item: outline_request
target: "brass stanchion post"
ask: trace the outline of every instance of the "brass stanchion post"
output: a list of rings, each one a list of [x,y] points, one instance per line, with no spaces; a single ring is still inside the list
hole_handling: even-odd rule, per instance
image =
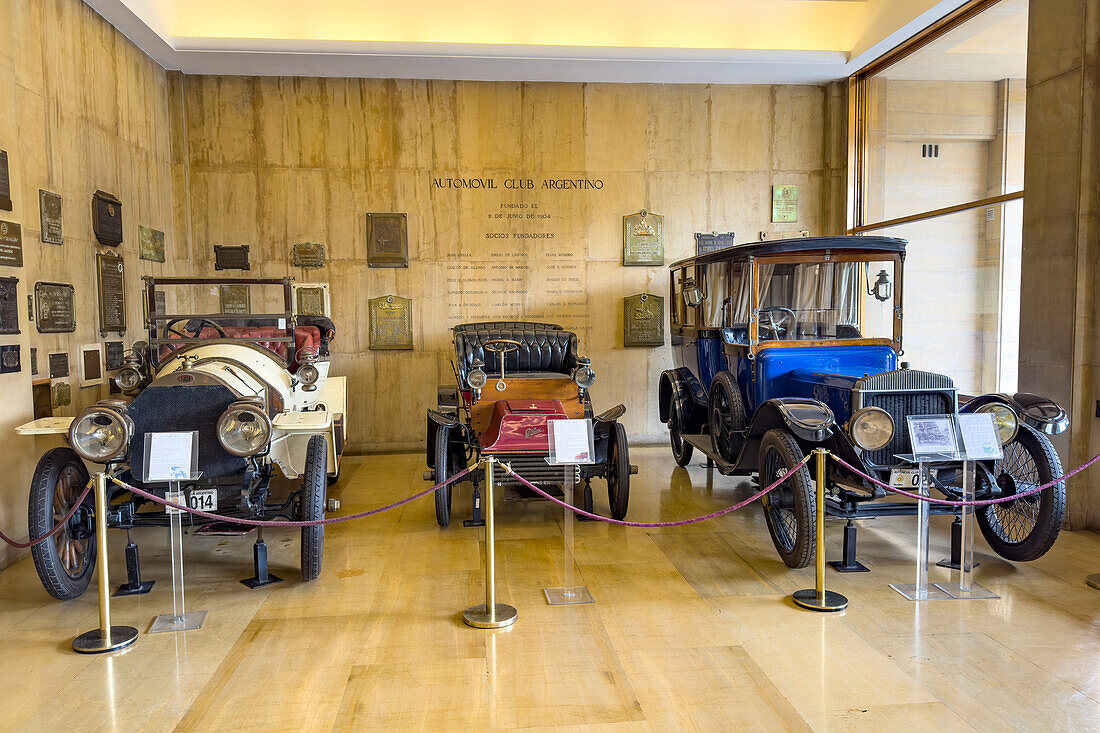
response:
[[[825,558],[824,535],[826,472],[826,463],[828,451],[822,448],[814,449],[815,456],[816,480],[816,587],[812,589],[805,589],[794,592],[793,599],[798,606],[810,610],[826,612],[842,611],[847,607],[848,601],[845,596],[825,589]]]
[[[485,519],[486,536],[485,545],[485,603],[476,605],[466,609],[463,613],[463,620],[469,626],[488,629],[505,627],[514,623],[517,617],[517,610],[510,605],[495,603],[495,556],[494,549],[495,535],[494,486],[494,466],[497,460],[492,455],[485,458],[486,468]]]
[[[110,614],[110,597],[107,554],[107,476],[102,471],[94,475],[95,487],[96,556],[96,569],[98,584],[100,627],[82,634],[73,640],[73,650],[79,653],[101,653],[113,651],[128,646],[136,641],[139,632],[136,628],[128,626],[112,626]]]

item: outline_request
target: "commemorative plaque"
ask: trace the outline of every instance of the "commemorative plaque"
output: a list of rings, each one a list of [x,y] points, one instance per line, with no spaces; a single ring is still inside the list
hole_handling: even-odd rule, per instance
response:
[[[36,322],[36,328],[39,333],[68,333],[76,330],[74,299],[74,289],[72,285],[64,283],[37,282],[34,288],[35,310],[37,315]]]
[[[0,281],[0,334],[7,335],[20,333],[18,322],[18,316],[19,304],[17,296],[18,279],[14,277],[2,277]]]
[[[776,223],[798,222],[798,185],[774,185],[772,189],[772,213],[771,222]]]
[[[119,369],[122,365],[124,350],[124,343],[121,341],[107,341],[105,344],[105,360],[106,369],[111,371]]]
[[[224,314],[251,314],[250,289],[247,285],[229,284],[221,284],[219,288],[220,311]]]
[[[322,268],[326,265],[325,256],[325,249],[323,244],[312,242],[301,242],[293,245],[292,250],[292,258],[293,266],[304,268]]]
[[[69,364],[68,353],[63,352],[57,353],[49,353],[48,358],[49,375],[51,379],[66,378],[69,374]]]
[[[369,317],[370,349],[412,349],[412,314],[411,299],[390,295],[369,299]]]
[[[659,266],[664,264],[663,224],[663,216],[649,212],[644,209],[637,213],[623,217],[623,266]]]
[[[53,385],[52,390],[53,398],[52,403],[54,408],[67,406],[71,404],[71,388],[68,382],[58,382]]]
[[[407,215],[403,213],[367,213],[366,217],[367,243],[368,267],[408,267]]]
[[[240,270],[250,270],[249,252],[251,248],[247,245],[239,246],[232,246],[214,245],[214,268],[216,271],[233,269]]]
[[[98,190],[92,196],[92,217],[93,231],[98,242],[106,246],[118,246],[123,240],[122,202],[112,194]]]
[[[327,316],[328,312],[326,295],[328,289],[322,285],[314,285],[296,284],[294,288],[295,293],[296,315]]]
[[[32,347],[29,349],[30,367],[32,376],[36,376],[39,372],[38,368],[37,351],[37,347]]]
[[[165,263],[164,232],[147,227],[139,225],[139,258],[144,260]]]
[[[700,233],[695,233],[696,255],[701,255],[726,249],[735,245],[735,233],[719,233],[715,232],[710,234]]]
[[[39,419],[53,416],[52,407],[51,385],[49,379],[44,379],[32,382],[32,397],[34,413],[34,419]]]
[[[0,374],[7,373],[21,372],[20,346],[16,344],[14,345],[6,345],[0,346]]]
[[[0,266],[17,267],[23,267],[23,259],[21,229],[20,224],[12,222],[0,221]]]
[[[8,162],[8,155],[6,151],[0,149],[0,209],[8,211],[12,211],[12,201],[10,197],[10,182]]]
[[[120,335],[125,333],[127,326],[125,295],[123,258],[105,253],[97,253],[97,279],[99,302],[100,330],[101,336],[114,331]]]
[[[43,243],[59,245],[63,244],[62,207],[61,195],[40,189],[39,193],[40,203],[40,238]]]
[[[643,293],[624,298],[624,347],[641,346],[659,346],[664,344],[664,312],[663,297],[652,294]]]

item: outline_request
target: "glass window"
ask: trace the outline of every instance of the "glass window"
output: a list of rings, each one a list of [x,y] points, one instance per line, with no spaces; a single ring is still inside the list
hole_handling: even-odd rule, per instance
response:
[[[682,324],[683,305],[682,298],[682,269],[676,269],[671,272],[671,290],[670,294],[671,312],[671,322],[674,324]]]

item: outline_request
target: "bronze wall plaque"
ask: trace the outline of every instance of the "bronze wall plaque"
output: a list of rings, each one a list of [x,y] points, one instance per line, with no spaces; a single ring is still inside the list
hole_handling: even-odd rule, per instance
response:
[[[34,419],[39,419],[53,416],[52,405],[51,388],[49,380],[40,380],[32,383],[32,397],[34,413]]]
[[[412,300],[392,295],[369,299],[369,317],[370,349],[412,349]]]
[[[57,353],[49,353],[48,358],[49,375],[51,379],[63,378],[69,376],[69,366],[68,353],[63,352]]]
[[[403,213],[367,213],[366,217],[367,243],[368,267],[408,267],[407,215]]]
[[[98,242],[106,246],[118,246],[123,240],[122,202],[112,194],[98,190],[92,196],[92,217],[93,231]]]
[[[6,151],[0,149],[0,209],[8,211],[12,211],[12,201],[10,197],[10,182],[8,160],[8,155]]]
[[[250,263],[249,256],[250,248],[248,245],[238,246],[232,246],[214,245],[214,255],[215,261],[214,266],[216,271],[232,269],[243,270],[250,270]]]
[[[100,332],[102,336],[114,331],[120,335],[125,333],[127,326],[124,269],[124,258],[100,252],[96,254],[97,270],[97,281],[99,300]]]
[[[12,222],[0,221],[0,266],[17,267],[23,267],[23,259],[21,229],[20,224]]]
[[[15,344],[13,345],[4,345],[0,346],[0,374],[7,373],[12,373],[21,371],[21,360],[20,345]]]
[[[623,217],[623,265],[628,266],[659,266],[664,264],[663,216],[649,212],[644,209],[637,213]]]
[[[310,268],[322,268],[326,265],[325,254],[325,249],[323,244],[312,242],[301,242],[293,245],[292,250],[292,262],[295,267]]]
[[[35,310],[37,315],[36,328],[39,333],[66,333],[75,331],[76,327],[75,317],[74,290],[72,285],[64,283],[37,282],[34,288]]]
[[[53,395],[52,403],[54,408],[67,406],[71,404],[71,388],[68,382],[58,382],[53,385],[52,391]]]
[[[14,277],[2,277],[0,281],[0,335],[20,334],[18,319],[19,304],[17,294],[18,279]]]
[[[325,305],[324,288],[299,285],[296,289],[296,312],[299,315],[316,316],[327,316]]]
[[[144,226],[139,225],[139,255],[140,259],[162,263],[166,262],[165,261],[164,232]]]
[[[122,365],[124,350],[124,343],[121,341],[107,341],[105,344],[105,365],[107,370],[118,370]]]
[[[664,344],[664,313],[663,296],[645,293],[626,297],[623,301],[624,327],[624,346],[659,346]]]
[[[40,205],[40,238],[43,243],[59,245],[63,244],[62,197],[58,194],[39,189]]]
[[[252,313],[250,298],[250,289],[248,285],[238,284],[224,284],[219,286],[219,293],[220,311],[224,314],[248,314]]]
[[[29,350],[30,365],[31,371],[32,376],[38,375],[39,371],[38,368],[37,351],[37,347],[31,347]]]

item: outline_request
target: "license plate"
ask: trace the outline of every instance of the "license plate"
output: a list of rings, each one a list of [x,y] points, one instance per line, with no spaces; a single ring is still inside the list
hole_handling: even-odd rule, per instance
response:
[[[919,490],[920,486],[920,473],[919,469],[892,469],[890,473],[889,485],[894,488],[906,490]],[[934,476],[936,471],[929,472]]]
[[[198,510],[211,512],[216,511],[218,502],[217,489],[196,489],[189,491],[188,504],[189,508]]]

